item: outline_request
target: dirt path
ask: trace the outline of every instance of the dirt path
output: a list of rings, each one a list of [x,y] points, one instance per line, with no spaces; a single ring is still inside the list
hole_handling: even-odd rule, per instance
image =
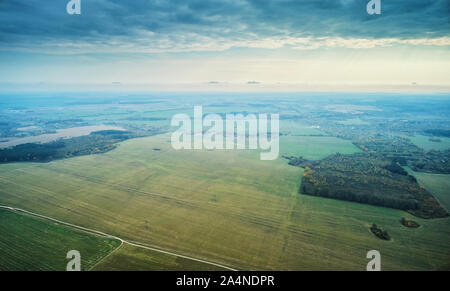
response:
[[[208,261],[187,256],[164,250],[155,247],[149,246],[143,243],[132,241],[127,241],[119,237],[95,230],[73,224],[62,221],[46,216],[31,212],[23,209],[2,205],[0,205],[0,208],[5,209],[11,211],[23,213],[36,217],[54,222],[80,230],[90,234],[93,234],[112,239],[120,240],[121,244],[117,248],[112,251],[93,266],[91,269],[97,265],[107,257],[120,248],[124,244],[128,244],[137,247],[157,252],[174,256],[207,264],[233,271],[237,271],[237,270],[220,264]]]

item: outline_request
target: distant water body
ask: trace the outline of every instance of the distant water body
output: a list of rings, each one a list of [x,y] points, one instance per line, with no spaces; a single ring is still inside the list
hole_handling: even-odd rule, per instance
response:
[[[97,125],[93,126],[89,126],[77,127],[56,130],[56,133],[46,134],[36,136],[32,136],[20,138],[13,138],[5,142],[0,142],[0,148],[4,148],[11,147],[22,144],[31,143],[45,143],[54,141],[60,139],[65,139],[69,138],[82,136],[91,134],[93,132],[107,130],[119,130],[123,131],[124,129],[120,127],[109,126],[101,125]]]

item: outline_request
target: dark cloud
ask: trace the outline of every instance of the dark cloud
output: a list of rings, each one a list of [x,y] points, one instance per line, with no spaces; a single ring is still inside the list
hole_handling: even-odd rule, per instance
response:
[[[0,45],[5,49],[28,49],[49,47],[70,48],[71,44],[77,44],[80,49],[91,50],[100,47],[105,48],[119,46],[125,50],[137,44],[141,47],[150,46],[164,49],[174,45],[185,47],[205,46],[211,39],[218,43],[252,41],[268,37],[324,37],[367,38],[371,39],[386,38],[412,39],[417,38],[435,38],[448,36],[450,31],[449,16],[449,0],[382,0],[382,15],[367,15],[366,10],[367,0],[190,0],[135,0],[131,1],[117,0],[82,0],[82,15],[69,16],[64,9],[69,0],[0,0]]]

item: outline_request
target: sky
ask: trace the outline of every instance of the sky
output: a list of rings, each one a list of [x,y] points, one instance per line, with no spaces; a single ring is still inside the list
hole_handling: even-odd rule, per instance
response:
[[[374,91],[397,87],[412,91],[425,89],[450,91],[450,0],[381,0],[381,15],[369,15],[366,10],[367,0],[136,0],[132,1],[112,0],[81,0],[81,15],[69,15],[66,11],[67,0],[0,0],[0,84],[3,88],[48,87],[72,88],[93,86],[151,88],[210,90],[296,90],[350,88],[361,88]]]

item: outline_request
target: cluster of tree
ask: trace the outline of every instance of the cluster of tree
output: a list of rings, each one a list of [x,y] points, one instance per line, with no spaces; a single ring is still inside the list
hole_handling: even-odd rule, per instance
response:
[[[443,141],[439,138],[437,137],[432,137],[428,139],[430,140],[428,141],[434,142],[438,142],[438,143]]]
[[[424,133],[437,136],[450,137],[450,130],[438,129],[428,129],[423,131],[426,132]]]
[[[373,224],[370,229],[373,234],[379,238],[385,240],[390,240],[391,238],[389,234],[388,234],[386,230],[383,230],[383,228],[378,226],[375,224]]]
[[[18,133],[17,129],[18,125],[14,123],[4,122],[0,122],[0,137],[4,137],[13,136],[17,134]]]
[[[100,131],[93,132],[90,134],[96,136],[94,135],[108,136],[111,138],[127,139],[131,137],[129,136],[134,136],[135,134],[131,132],[127,131],[115,130],[102,130]]]
[[[122,120],[137,121],[163,121],[169,119],[165,117],[127,117]]]
[[[42,144],[34,143],[23,144],[0,150],[0,163],[23,162],[47,162],[52,160],[84,155],[103,153],[114,149],[116,143],[139,136],[134,133],[125,131],[106,130],[91,133],[90,135],[71,138],[69,139],[61,139],[57,141]]]
[[[288,164],[294,166],[300,167],[304,167],[308,165],[311,162],[308,160],[303,158],[303,157],[288,156],[284,156],[282,157],[286,159],[289,161]]]
[[[324,186],[311,184],[311,176],[305,175],[302,180],[301,193],[316,196],[317,196],[360,203],[397,209],[408,211],[419,209],[419,202],[414,199],[405,199],[389,196],[388,192],[384,195],[370,193],[370,189],[364,190],[359,187],[357,188],[353,188],[346,184],[338,186],[334,184]]]
[[[411,220],[407,220],[407,219],[403,217],[401,220],[402,225],[406,226],[404,227],[413,228],[418,228],[420,225],[416,222]]]
[[[423,155],[416,157],[408,162],[408,165],[415,171],[433,173],[450,174],[450,150],[441,151],[433,150],[427,152]]]
[[[397,137],[395,140],[384,139],[362,140],[352,142],[357,146],[372,155],[377,155],[381,158],[391,159],[394,163],[398,163],[402,166],[408,165],[415,171],[444,174],[450,174],[450,150],[438,151],[439,150],[425,151],[413,144],[409,139]]]
[[[408,176],[408,172],[403,169],[400,165],[394,162],[392,162],[392,163],[384,167],[386,169],[393,173],[394,173],[406,176],[407,174]]]
[[[68,119],[60,120],[62,119],[57,119],[55,120],[50,120],[45,122],[46,125],[58,124],[63,125],[63,124],[67,124],[71,125],[75,123],[80,123],[84,121],[81,119]]]
[[[21,161],[46,160],[52,159],[60,149],[64,148],[65,145],[63,141],[56,141],[51,143],[41,144],[31,143],[18,145],[12,148],[2,149],[0,151],[0,163],[15,162]]]
[[[363,153],[348,155],[337,154],[318,161],[307,161],[302,158],[289,158],[290,164],[300,166],[305,168],[299,193],[317,196],[361,203],[403,210],[407,211],[419,217],[426,218],[447,217],[448,213],[431,194],[418,184],[416,179],[405,171],[397,164],[388,159],[382,159],[377,155]]]

